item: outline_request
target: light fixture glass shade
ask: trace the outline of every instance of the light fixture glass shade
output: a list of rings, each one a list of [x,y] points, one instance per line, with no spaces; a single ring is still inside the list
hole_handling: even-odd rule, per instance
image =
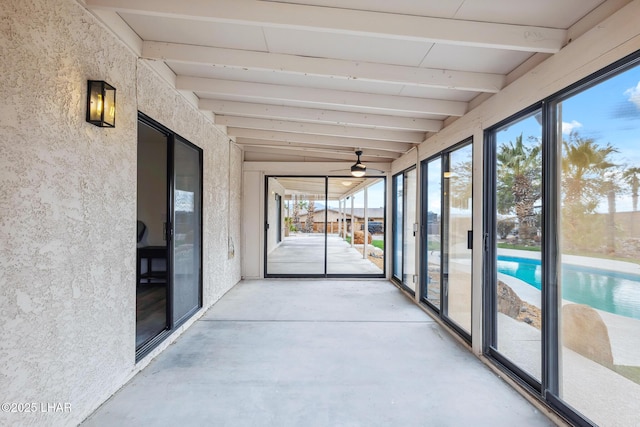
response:
[[[100,81],[88,80],[87,103],[87,108],[86,121],[100,127],[115,127],[116,89],[104,81]]]
[[[358,162],[351,167],[351,175],[358,178],[363,177],[365,176],[366,172],[366,166]]]

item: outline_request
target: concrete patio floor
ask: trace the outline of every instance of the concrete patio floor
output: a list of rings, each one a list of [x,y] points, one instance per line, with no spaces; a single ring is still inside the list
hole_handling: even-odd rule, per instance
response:
[[[247,280],[238,284],[175,342],[84,422],[84,426],[342,426],[552,426],[552,422],[502,380],[386,280],[298,280]]]
[[[279,275],[290,274],[298,275],[307,274],[324,274],[324,252],[325,238],[323,233],[309,234],[300,233],[284,238],[281,244],[267,255],[267,274]],[[336,234],[327,236],[327,274],[360,275],[380,275],[384,272],[370,261],[343,239]]]

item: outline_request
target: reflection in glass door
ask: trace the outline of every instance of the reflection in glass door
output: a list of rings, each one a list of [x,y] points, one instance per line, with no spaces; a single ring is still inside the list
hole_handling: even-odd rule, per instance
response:
[[[173,220],[171,246],[173,310],[173,324],[174,328],[187,319],[202,306],[201,290],[201,237],[202,233],[201,214],[201,206],[202,196],[201,187],[202,165],[201,151],[197,149],[187,142],[176,136],[174,144],[173,197]]]

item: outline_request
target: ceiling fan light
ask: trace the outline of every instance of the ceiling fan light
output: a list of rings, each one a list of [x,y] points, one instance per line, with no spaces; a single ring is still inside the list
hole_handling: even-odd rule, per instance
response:
[[[355,163],[351,168],[351,175],[358,178],[365,176],[366,172],[366,166],[360,163]]]
[[[361,157],[363,151],[359,150],[355,152],[357,156],[357,161],[351,168],[351,175],[358,178],[364,177],[366,173],[366,166],[362,164],[360,160],[360,155]]]

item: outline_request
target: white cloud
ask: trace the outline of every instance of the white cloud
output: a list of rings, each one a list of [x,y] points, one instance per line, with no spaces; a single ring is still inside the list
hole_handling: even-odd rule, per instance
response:
[[[583,126],[580,122],[574,120],[569,123],[567,122],[563,122],[562,125],[562,133],[566,135],[570,134],[572,131]]]
[[[640,108],[640,81],[636,86],[626,90],[624,93],[629,99],[629,101],[633,103],[639,110]]]

